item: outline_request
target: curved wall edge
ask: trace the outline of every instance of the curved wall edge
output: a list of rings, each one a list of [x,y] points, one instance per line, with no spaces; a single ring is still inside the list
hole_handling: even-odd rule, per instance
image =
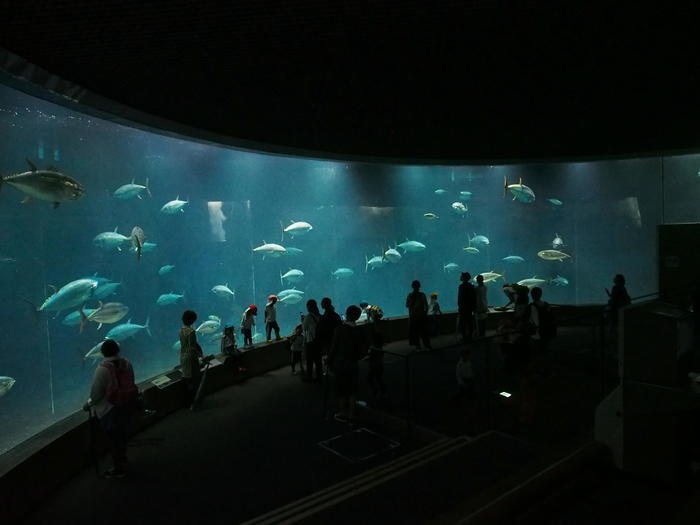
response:
[[[408,165],[437,165],[454,166],[527,164],[549,162],[580,162],[682,155],[700,153],[700,148],[671,150],[631,151],[613,155],[595,154],[565,157],[560,156],[523,158],[453,158],[447,159],[362,156],[332,152],[294,148],[219,134],[147,113],[102,96],[57,75],[51,73],[0,46],[0,82],[33,96],[118,124],[167,136],[181,137],[190,140],[249,152],[283,156],[310,158],[322,160]]]

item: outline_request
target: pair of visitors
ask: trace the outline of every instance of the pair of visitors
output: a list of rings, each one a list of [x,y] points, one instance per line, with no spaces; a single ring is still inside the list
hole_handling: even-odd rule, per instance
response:
[[[304,318],[302,325],[304,333],[305,348],[307,356],[307,373],[305,381],[319,383],[323,382],[323,357],[327,355],[330,347],[335,329],[343,323],[335,309],[330,298],[326,297],[321,300],[321,306],[324,310],[323,314],[320,313],[317,302],[312,299],[307,302],[307,314]]]

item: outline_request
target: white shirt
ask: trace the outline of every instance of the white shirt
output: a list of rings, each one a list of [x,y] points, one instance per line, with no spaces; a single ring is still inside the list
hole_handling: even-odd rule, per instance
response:
[[[246,309],[246,310],[243,314],[241,321],[241,328],[250,329],[255,325],[255,316],[251,314],[250,316],[245,315],[250,311],[250,309]]]
[[[317,315],[312,313],[308,313],[304,318],[302,325],[304,337],[304,342],[309,343],[313,341],[316,337],[316,330],[318,325],[319,319]]]
[[[276,321],[276,310],[275,305],[274,303],[270,303],[266,305],[265,310],[265,322],[267,323],[271,323]]]
[[[112,357],[104,358],[102,362],[97,367],[95,371],[89,399],[88,403],[95,408],[95,411],[98,418],[101,418],[109,412],[114,406],[106,400],[106,391],[111,379],[111,374],[108,368],[100,365],[102,363],[116,361],[120,356],[114,356]]]

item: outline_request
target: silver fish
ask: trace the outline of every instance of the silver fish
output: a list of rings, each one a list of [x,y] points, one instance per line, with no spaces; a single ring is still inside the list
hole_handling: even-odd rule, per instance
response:
[[[130,236],[132,247],[136,252],[137,256],[137,260],[140,261],[142,251],[143,247],[146,237],[143,229],[138,226],[134,226],[131,232]]]
[[[112,324],[118,322],[127,315],[129,311],[129,307],[121,303],[116,302],[106,303],[99,302],[99,308],[87,314],[81,309],[81,315],[80,332],[82,332],[86,322],[90,321],[98,323],[98,331],[102,326],[104,324]]]
[[[85,193],[84,187],[76,180],[60,172],[52,166],[47,170],[38,170],[34,164],[27,160],[31,170],[26,172],[10,175],[0,178],[0,188],[4,182],[25,193],[27,197],[21,202],[26,202],[33,198],[47,201],[52,203],[54,208],[58,207],[62,201],[77,200]]]

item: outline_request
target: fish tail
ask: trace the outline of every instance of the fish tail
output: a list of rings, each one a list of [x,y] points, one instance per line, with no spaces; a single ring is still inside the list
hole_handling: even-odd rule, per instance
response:
[[[79,333],[83,333],[85,324],[88,322],[88,319],[84,312],[83,307],[83,305],[81,305],[79,310],[80,312],[80,326]]]
[[[149,315],[144,326],[145,329],[150,337],[152,337],[152,336],[149,325],[150,321],[150,315]]]
[[[366,261],[365,271],[367,274],[368,270],[368,264],[369,260],[367,256],[367,254],[365,257]]]
[[[152,195],[149,186],[149,179],[147,176],[145,183],[145,189],[148,195],[152,198]]]
[[[507,184],[507,179],[505,175],[504,176],[504,185],[503,196],[505,197],[507,194],[508,185]]]
[[[282,231],[281,238],[281,242],[284,242],[284,228],[285,228],[283,223],[280,219],[280,226]]]

